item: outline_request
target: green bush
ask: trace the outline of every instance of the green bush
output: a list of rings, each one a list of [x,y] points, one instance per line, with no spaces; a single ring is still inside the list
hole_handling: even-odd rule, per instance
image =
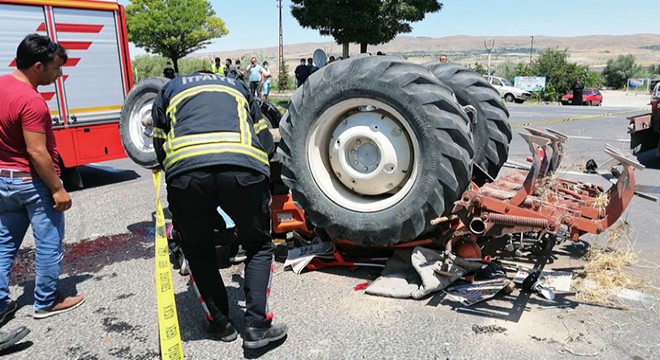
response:
[[[631,54],[626,55],[620,55],[615,59],[608,59],[607,64],[603,72],[604,79],[607,86],[615,88],[622,88],[626,86],[628,79],[638,77],[642,75],[643,71],[641,67],[635,63],[635,57]]]
[[[132,61],[132,65],[134,78],[134,82],[136,83],[146,78],[162,76],[163,70],[170,60],[161,56],[147,55],[142,55],[135,57]],[[201,70],[211,70],[211,65],[209,61],[204,59],[186,59],[188,58],[179,60],[178,65],[179,63],[180,74],[187,74]]]

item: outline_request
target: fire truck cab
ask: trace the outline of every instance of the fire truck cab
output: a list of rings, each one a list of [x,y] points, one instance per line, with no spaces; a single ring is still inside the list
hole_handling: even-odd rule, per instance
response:
[[[67,50],[69,58],[63,68],[63,75],[53,84],[38,89],[50,108],[54,131],[62,164],[65,168],[127,157],[119,133],[120,115],[123,102],[132,85],[132,76],[124,9],[116,0],[99,1],[81,0],[0,0],[0,75],[11,73],[15,68],[16,48],[25,36],[32,33],[47,35],[55,42],[59,43]]]

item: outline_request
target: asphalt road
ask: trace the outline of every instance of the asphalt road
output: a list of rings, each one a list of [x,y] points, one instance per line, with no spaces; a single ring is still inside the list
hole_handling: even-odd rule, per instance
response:
[[[624,311],[581,304],[568,295],[569,309],[541,309],[547,302],[535,295],[529,296],[517,293],[464,310],[453,307],[436,296],[422,300],[397,300],[370,296],[353,289],[356,285],[375,279],[379,272],[367,268],[352,272],[343,268],[297,274],[282,271],[282,263],[276,263],[271,302],[277,320],[289,324],[289,335],[285,342],[259,352],[243,352],[240,339],[230,344],[212,341],[204,331],[201,308],[186,278],[173,274],[185,359],[226,359],[243,358],[282,359],[566,359],[592,355],[600,359],[660,359],[656,294],[650,292],[641,300],[628,301],[632,310]],[[158,359],[158,348],[153,253],[154,192],[151,173],[136,166],[128,159],[83,168],[83,178],[87,188],[72,193],[74,207],[67,213],[66,253],[61,283],[64,292],[77,292],[87,297],[86,303],[74,311],[43,320],[32,320],[33,266],[33,242],[29,237],[24,243],[14,270],[11,291],[20,308],[4,329],[26,324],[32,331],[18,347],[4,353],[3,359]],[[511,121],[514,127],[531,123],[560,131],[571,136],[560,176],[579,177],[579,167],[592,157],[599,165],[608,158],[601,150],[607,142],[627,152],[626,114],[601,116],[634,109],[510,105]],[[634,247],[641,260],[634,273],[647,278],[650,284],[660,286],[657,263],[660,228],[657,220],[658,204],[635,197],[625,217],[637,234]],[[240,330],[243,326],[241,313],[244,302],[241,288],[242,266],[222,271],[230,295],[242,308],[234,307],[231,315]],[[639,184],[656,185],[660,179],[660,161],[647,157],[644,163],[654,166],[638,173]],[[586,246],[582,243],[567,249],[548,267],[581,266],[581,261],[566,255],[567,251],[578,252]],[[517,135],[511,145],[510,159],[521,163],[529,155],[526,144]],[[604,243],[605,238],[585,237],[585,241]],[[581,176],[584,180],[602,182],[597,176]],[[583,120],[561,121],[555,120],[591,116]]]

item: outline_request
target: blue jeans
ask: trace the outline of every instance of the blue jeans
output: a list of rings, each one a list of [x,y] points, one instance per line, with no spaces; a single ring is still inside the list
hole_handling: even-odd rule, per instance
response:
[[[29,225],[31,224],[35,241],[36,253],[36,269],[34,297],[34,307],[35,311],[48,309],[54,305],[58,289],[58,280],[63,257],[62,242],[64,235],[64,213],[53,208],[54,204],[51,191],[44,182],[38,179],[31,181],[25,181],[19,178],[0,177],[0,311],[4,311],[10,302],[9,295],[9,281],[11,268],[17,252],[22,242]]]

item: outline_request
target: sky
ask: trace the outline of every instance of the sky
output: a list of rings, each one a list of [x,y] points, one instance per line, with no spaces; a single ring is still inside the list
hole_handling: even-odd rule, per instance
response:
[[[649,15],[658,16],[660,9],[660,0],[564,0],[439,0],[445,5],[439,13],[428,14],[424,20],[413,24],[413,31],[407,36],[442,37],[460,35],[485,36],[535,36],[539,35],[558,36],[602,35],[618,35],[644,33],[658,34],[660,44],[660,27],[655,26]],[[272,47],[278,46],[278,0],[259,0],[245,1],[209,0],[217,16],[223,19],[230,34],[212,42],[203,52],[219,52],[233,50]],[[283,34],[284,44],[335,41],[330,37],[321,37],[316,30],[302,28],[290,14],[291,0],[283,0]],[[126,5],[130,0],[119,0]]]

